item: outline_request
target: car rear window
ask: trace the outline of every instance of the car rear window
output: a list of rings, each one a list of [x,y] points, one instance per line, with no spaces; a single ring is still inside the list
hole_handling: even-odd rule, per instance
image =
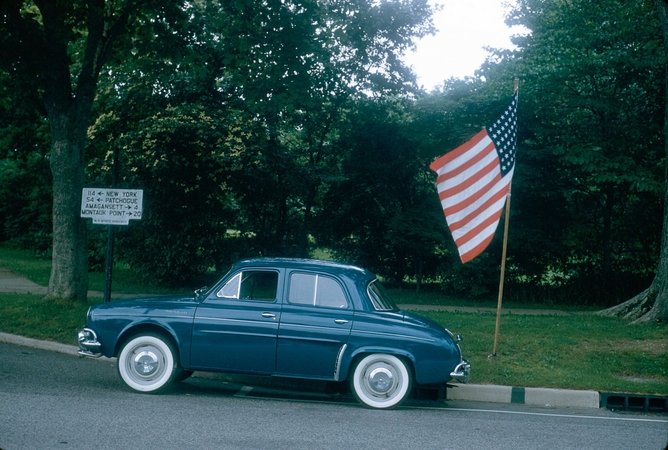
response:
[[[335,279],[325,276],[317,274],[293,273],[290,278],[290,287],[288,299],[290,303],[333,308],[348,308],[348,302],[345,294],[341,286]]]
[[[367,292],[373,306],[375,310],[380,311],[392,311],[400,309],[396,305],[388,296],[384,288],[380,282],[376,279],[377,280],[372,281],[367,288]]]

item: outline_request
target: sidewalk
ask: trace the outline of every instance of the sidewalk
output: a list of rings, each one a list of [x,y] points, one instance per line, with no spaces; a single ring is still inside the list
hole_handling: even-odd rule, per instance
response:
[[[523,404],[532,406],[551,407],[593,408],[607,407],[606,400],[610,397],[611,393],[600,393],[596,391],[583,391],[491,385],[457,384],[447,389],[446,399],[451,400]],[[0,293],[8,293],[46,295],[47,288],[24,278],[17,274],[5,268],[0,265]],[[77,355],[78,346],[38,340],[0,332],[0,342],[24,346],[74,355]],[[437,310],[471,312],[495,312],[495,308],[454,307],[419,305],[399,305],[401,309],[420,310]],[[509,314],[532,314],[577,315],[582,313],[553,310],[515,309],[502,309],[502,313]],[[200,376],[215,379],[217,374],[203,373],[195,373]],[[90,296],[101,297],[103,293],[96,291],[89,291]],[[617,394],[628,399],[634,394]]]
[[[46,295],[47,291],[47,287],[39,285],[9,270],[2,266],[0,266],[0,293],[17,293],[26,294],[26,293],[38,295]]]
[[[0,293],[30,294],[39,295],[47,295],[47,287],[35,283],[0,265]],[[103,297],[104,293],[100,291],[94,291],[90,290],[87,295],[90,297]],[[112,297],[118,298],[121,297],[131,297],[125,294],[112,294]]]
[[[497,309],[489,307],[477,307],[455,306],[423,305],[399,304],[398,307],[405,310],[424,311],[447,311],[456,312],[479,313],[496,313]],[[569,311],[546,309],[518,309],[501,308],[501,314],[534,315],[545,315],[568,316],[575,316],[587,314],[591,314],[589,312],[575,311]]]

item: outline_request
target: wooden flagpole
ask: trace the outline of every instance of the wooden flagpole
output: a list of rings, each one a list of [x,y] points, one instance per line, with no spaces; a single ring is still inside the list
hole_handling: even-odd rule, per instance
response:
[[[493,357],[497,356],[498,339],[500,324],[500,320],[502,304],[504,284],[506,260],[509,219],[510,211],[511,189],[512,181],[507,195],[506,204],[503,247],[502,252],[501,270],[496,319],[495,332],[494,336]]]
[[[504,235],[502,251],[502,255],[500,279],[495,329],[494,340],[492,357],[497,357],[498,339],[500,324],[500,319],[502,306],[505,272],[507,249],[508,231],[509,225],[511,194],[512,182],[510,183],[506,200],[506,206],[504,226]],[[514,94],[517,93],[519,81],[516,77],[514,83]]]

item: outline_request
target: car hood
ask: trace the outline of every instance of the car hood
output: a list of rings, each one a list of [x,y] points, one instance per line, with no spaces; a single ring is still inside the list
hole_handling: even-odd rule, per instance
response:
[[[181,295],[163,295],[145,296],[128,299],[114,301],[97,305],[93,307],[96,311],[101,312],[105,310],[117,310],[125,308],[137,309],[137,308],[160,309],[164,308],[167,309],[172,308],[177,305],[196,304],[196,297],[193,295],[183,294]]]

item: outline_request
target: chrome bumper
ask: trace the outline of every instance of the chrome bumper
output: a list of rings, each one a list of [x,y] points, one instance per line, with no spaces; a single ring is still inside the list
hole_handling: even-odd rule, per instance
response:
[[[78,345],[80,349],[77,353],[81,356],[91,357],[98,358],[102,356],[100,349],[101,344],[98,342],[96,333],[92,330],[88,328],[85,328],[78,332]]]
[[[471,367],[467,360],[462,360],[462,362],[458,364],[450,375],[452,379],[456,381],[464,384],[468,382],[470,377],[470,373]]]

